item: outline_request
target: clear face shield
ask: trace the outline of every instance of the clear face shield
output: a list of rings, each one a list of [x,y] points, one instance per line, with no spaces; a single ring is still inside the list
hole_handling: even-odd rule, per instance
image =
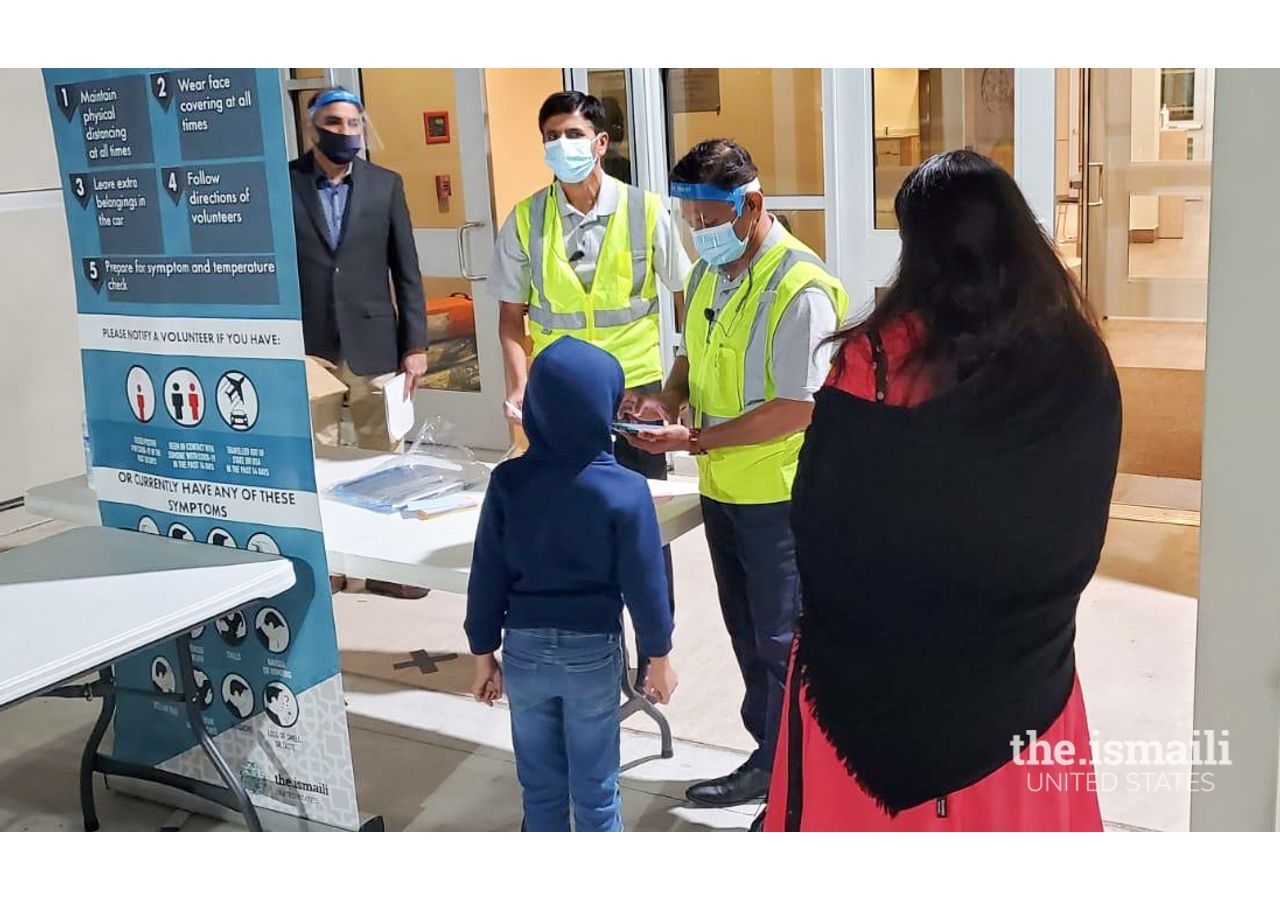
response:
[[[368,143],[368,137],[371,131],[370,120],[359,96],[344,89],[336,88],[324,91],[315,97],[308,107],[312,129],[312,136],[315,146],[331,160],[341,165],[351,162]]]
[[[672,216],[680,225],[682,240],[691,251],[691,255],[699,257],[712,265],[720,266],[729,265],[745,253],[755,221],[743,221],[747,196],[753,193],[763,195],[758,178],[748,183],[732,189],[725,189],[709,184],[672,183],[668,189],[673,202]]]

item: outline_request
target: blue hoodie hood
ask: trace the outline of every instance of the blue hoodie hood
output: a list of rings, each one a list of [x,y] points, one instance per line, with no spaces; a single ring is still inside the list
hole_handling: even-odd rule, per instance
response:
[[[611,426],[624,395],[625,383],[621,366],[611,354],[585,342],[567,336],[556,341],[536,356],[531,368],[523,405],[523,427],[530,441],[529,456],[583,464],[613,455]]]

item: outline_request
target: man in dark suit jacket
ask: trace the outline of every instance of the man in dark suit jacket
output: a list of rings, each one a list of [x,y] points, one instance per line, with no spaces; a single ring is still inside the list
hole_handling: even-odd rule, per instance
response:
[[[349,388],[349,403],[360,447],[371,449],[395,449],[387,434],[381,387],[399,371],[407,372],[407,393],[426,370],[427,324],[420,270],[402,178],[396,173],[367,162],[356,155],[363,145],[365,118],[362,104],[355,94],[337,87],[317,95],[309,107],[314,148],[290,165],[306,352],[326,365]],[[318,443],[337,444],[337,422],[313,422]]]
[[[366,121],[362,102],[356,94],[339,87],[319,93],[309,104],[312,150],[290,164],[305,347],[307,354],[329,369],[348,388],[348,401],[359,446],[366,449],[395,450],[387,431],[382,387],[400,371],[406,372],[406,398],[427,369],[427,318],[418,259],[402,179],[397,173],[361,160]],[[339,424],[336,409],[331,416],[313,415],[313,430],[318,444],[337,445]],[[426,591],[370,580],[368,590],[400,596],[424,596]],[[345,589],[345,576],[331,577],[333,590]]]

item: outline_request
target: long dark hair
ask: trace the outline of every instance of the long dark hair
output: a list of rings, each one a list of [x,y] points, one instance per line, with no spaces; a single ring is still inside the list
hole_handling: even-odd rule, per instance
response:
[[[991,160],[972,151],[958,150],[933,156],[911,172],[894,198],[902,247],[897,273],[871,316],[864,322],[836,333],[829,340],[842,343],[909,315],[917,316],[925,330],[906,363],[926,373],[938,391],[957,384],[982,366],[1016,348],[1032,350],[1037,340],[1050,340],[1083,326],[1097,334],[1097,319],[1073,275],[1064,266],[1012,177]],[[836,367],[843,365],[843,353],[836,354]]]

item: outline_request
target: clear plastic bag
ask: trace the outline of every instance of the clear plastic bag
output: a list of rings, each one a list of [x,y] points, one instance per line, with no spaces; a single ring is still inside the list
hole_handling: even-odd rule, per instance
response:
[[[362,508],[388,513],[439,508],[441,499],[460,492],[483,490],[487,482],[489,469],[476,460],[473,452],[450,439],[455,429],[444,419],[436,417],[423,424],[410,447],[362,476],[330,486],[327,493],[335,499]]]

